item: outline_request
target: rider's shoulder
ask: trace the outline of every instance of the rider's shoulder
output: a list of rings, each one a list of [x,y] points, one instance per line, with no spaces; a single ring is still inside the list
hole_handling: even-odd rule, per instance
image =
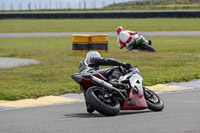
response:
[[[120,36],[128,35],[130,33],[127,31],[122,31],[119,33],[119,37]]]

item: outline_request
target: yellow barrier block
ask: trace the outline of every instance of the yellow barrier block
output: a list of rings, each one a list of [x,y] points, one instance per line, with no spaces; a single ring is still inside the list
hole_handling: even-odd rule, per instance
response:
[[[107,43],[108,41],[108,35],[106,34],[93,34],[95,35],[91,35],[90,40],[91,43]]]
[[[73,34],[72,37],[72,42],[76,44],[76,43],[79,44],[89,44],[90,42],[90,35],[85,35]]]
[[[86,53],[91,50],[94,50],[100,52],[98,53],[103,53],[107,52],[108,48],[108,35],[106,34],[99,34],[89,35],[73,34],[72,37],[72,54],[79,54]]]

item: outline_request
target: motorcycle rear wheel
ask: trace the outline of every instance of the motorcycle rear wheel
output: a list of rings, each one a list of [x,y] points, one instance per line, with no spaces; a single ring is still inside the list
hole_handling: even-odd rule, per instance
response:
[[[144,95],[148,106],[148,110],[149,109],[153,111],[162,111],[164,107],[164,104],[161,98],[154,92],[153,91],[146,88],[144,88]]]
[[[142,50],[146,50],[152,52],[156,52],[156,51],[151,45],[147,44],[143,44],[141,47]]]
[[[120,110],[120,105],[119,101],[112,97],[113,96],[109,96],[110,94],[111,93],[104,91],[102,87],[94,86],[92,87],[90,87],[86,92],[86,98],[88,103],[91,104],[94,109],[100,113],[107,116],[114,116],[119,114]]]

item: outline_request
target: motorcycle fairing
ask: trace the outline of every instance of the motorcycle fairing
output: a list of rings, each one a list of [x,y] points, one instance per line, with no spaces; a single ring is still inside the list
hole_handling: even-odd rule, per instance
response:
[[[130,92],[129,97],[128,96],[122,108],[122,110],[138,110],[147,109],[148,107],[145,99],[143,94],[139,90],[137,94],[133,94],[133,89],[135,88],[132,88]]]
[[[127,98],[122,108],[122,110],[139,110],[148,108],[146,101],[144,97],[143,90],[142,82],[143,78],[138,74],[137,73],[135,74],[129,79],[132,87],[128,97]],[[135,94],[133,91],[134,91],[134,89],[135,89],[139,92]]]

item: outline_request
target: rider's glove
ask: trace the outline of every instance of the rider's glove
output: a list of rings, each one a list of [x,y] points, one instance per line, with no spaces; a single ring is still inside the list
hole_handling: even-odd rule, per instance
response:
[[[125,63],[124,62],[123,67],[128,70],[129,69],[131,68],[131,64],[127,63]]]

